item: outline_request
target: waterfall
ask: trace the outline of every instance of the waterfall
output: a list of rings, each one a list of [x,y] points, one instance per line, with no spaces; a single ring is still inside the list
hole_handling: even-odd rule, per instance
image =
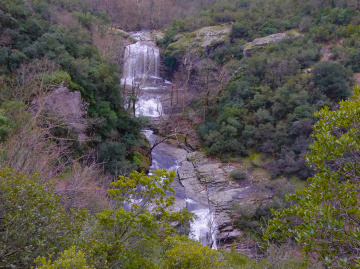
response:
[[[153,42],[149,41],[139,41],[135,43],[130,45],[125,48],[125,60],[123,72],[123,83],[128,86],[135,87],[142,89],[154,88],[159,87],[164,80],[159,76],[159,72],[160,54],[158,49]]]
[[[218,233],[217,226],[215,222],[213,212],[211,212],[209,207],[202,205],[194,200],[189,198],[185,199],[188,209],[195,214],[196,220],[192,224],[190,228],[190,238],[194,239],[198,241],[203,245],[209,245],[212,249],[217,249],[217,243],[216,238]]]
[[[128,45],[125,49],[124,57],[123,76],[121,81],[127,91],[129,92],[132,97],[137,99],[135,109],[135,115],[138,116],[159,117],[163,114],[163,109],[160,91],[167,91],[167,86],[172,83],[162,78],[159,74],[160,58],[159,48],[150,40],[145,41],[140,39],[143,32],[133,34],[134,38],[138,40],[136,43]]]
[[[130,45],[125,48],[125,61],[123,69],[123,74],[122,83],[131,94],[135,94],[137,99],[135,111],[135,115],[140,116],[157,117],[162,116],[163,110],[161,97],[168,91],[167,85],[172,84],[160,77],[159,73],[160,59],[159,50],[153,42],[146,39],[147,41],[142,40],[142,31],[131,36],[139,41]],[[176,199],[182,200],[190,212],[194,213],[197,217],[191,225],[191,230],[190,237],[199,241],[204,245],[211,245],[212,248],[217,248],[216,241],[216,234],[217,228],[214,221],[214,216],[208,205],[206,205],[196,202],[196,197],[186,197],[185,191],[178,178],[172,185],[176,192]],[[152,162],[151,171],[163,168],[177,172],[177,170],[181,164],[177,158],[168,153],[174,150],[174,146],[163,143],[152,149]],[[143,132],[152,145],[153,145],[157,137],[151,130],[143,130]]]

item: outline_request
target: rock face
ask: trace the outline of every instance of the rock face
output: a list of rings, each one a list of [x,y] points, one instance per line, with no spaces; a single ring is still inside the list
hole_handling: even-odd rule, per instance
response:
[[[197,202],[209,205],[214,214],[214,219],[217,225],[219,232],[218,237],[220,245],[226,245],[231,243],[241,234],[240,230],[233,227],[232,219],[230,215],[230,211],[232,204],[236,201],[245,201],[253,191],[253,189],[248,181],[235,181],[229,178],[229,174],[235,167],[228,164],[222,164],[206,157],[203,153],[197,152],[193,152],[186,155],[187,159],[183,161],[181,166],[178,171],[179,178],[184,188],[187,197],[196,197]]]
[[[86,121],[84,117],[87,113],[87,104],[82,101],[81,95],[79,91],[75,91],[71,92],[67,87],[62,86],[54,90],[45,94],[44,96],[34,99],[31,105],[31,110],[33,114],[37,114],[41,112],[47,112],[53,114],[55,117],[60,119],[67,123],[68,127],[75,130],[78,134],[79,141],[83,141],[87,138],[85,133],[86,125]]]
[[[185,54],[199,54],[200,56],[205,52],[209,53],[212,50],[218,46],[223,44],[229,37],[231,30],[231,25],[225,24],[224,25],[205,27],[197,30],[184,36],[178,36],[179,39],[175,42],[169,45],[166,54],[172,56],[181,58]]]
[[[244,49],[243,54],[244,52],[244,57],[249,57],[258,49],[267,45],[271,43],[277,43],[285,39],[297,37],[301,35],[301,34],[293,30],[285,33],[280,33],[274,34],[264,37],[255,39],[251,42],[247,43],[243,46]]]
[[[151,33],[154,40],[155,41],[159,40],[163,40],[165,36],[165,32],[163,31],[154,31]]]

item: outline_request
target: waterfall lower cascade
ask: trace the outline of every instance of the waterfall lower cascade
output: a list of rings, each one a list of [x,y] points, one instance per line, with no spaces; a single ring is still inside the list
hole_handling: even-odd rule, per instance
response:
[[[122,83],[127,89],[136,94],[137,102],[135,115],[140,116],[154,117],[155,118],[163,115],[162,97],[168,89],[169,82],[160,77],[159,73],[160,59],[159,50],[154,43],[149,37],[149,33],[139,32],[131,36],[138,41],[126,47],[125,52],[125,59]],[[174,181],[172,186],[176,192],[175,198],[179,200],[183,201],[189,211],[195,214],[196,218],[190,228],[190,237],[199,241],[204,245],[209,245],[213,248],[217,249],[216,240],[216,227],[213,214],[208,206],[197,202],[195,197],[186,197],[185,191],[178,178]],[[177,170],[181,164],[175,155],[168,154],[175,150],[173,145],[163,143],[152,149],[152,164],[150,171],[164,168],[168,170],[174,170],[177,174]],[[153,145],[157,137],[152,130],[144,130],[143,132],[152,145]]]
[[[194,239],[198,241],[203,245],[209,245],[212,249],[217,249],[217,243],[216,239],[218,231],[214,218],[214,214],[211,212],[209,207],[198,202],[192,199],[186,198],[187,209],[196,215],[196,220],[192,224],[190,228],[190,238]]]

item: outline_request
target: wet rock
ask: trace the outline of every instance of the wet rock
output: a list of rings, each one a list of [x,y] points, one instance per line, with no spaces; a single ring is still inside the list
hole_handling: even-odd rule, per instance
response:
[[[199,181],[197,177],[191,177],[193,178],[182,179],[181,182],[185,190],[186,196],[191,198],[198,202],[206,205],[208,204],[208,200],[206,186],[205,186]]]
[[[175,198],[174,203],[170,208],[170,210],[171,210],[175,212],[181,212],[182,210],[186,208],[186,203],[184,199],[176,199]]]
[[[215,210],[215,215],[216,223],[218,227],[219,231],[219,237],[221,237],[223,227],[233,227],[228,225],[232,225],[232,219],[229,213],[229,211],[221,208],[217,208],[216,212]]]

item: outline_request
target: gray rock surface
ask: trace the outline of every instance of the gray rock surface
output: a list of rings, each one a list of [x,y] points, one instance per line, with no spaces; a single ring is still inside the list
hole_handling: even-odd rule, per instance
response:
[[[221,26],[217,26],[219,27],[213,26],[205,27],[195,32],[196,38],[199,43],[199,47],[205,48],[221,42],[224,42],[227,38],[231,32],[231,26],[229,25],[225,25]]]
[[[271,43],[277,43],[283,40],[288,38],[292,38],[300,36],[301,34],[295,31],[289,31],[291,32],[273,34],[265,37],[259,38],[254,39],[252,42],[247,43],[243,46],[244,50],[244,53],[243,51],[245,57],[250,57],[254,51],[258,48],[264,47],[265,46]]]
[[[236,239],[241,234],[240,230],[233,227],[232,218],[230,213],[233,202],[238,201],[245,201],[253,191],[253,189],[247,181],[237,182],[229,178],[229,174],[235,167],[230,164],[223,164],[215,160],[207,158],[204,153],[198,152],[193,152],[186,155],[187,160],[182,162],[182,166],[178,170],[179,179],[184,187],[187,197],[199,202],[206,204],[212,209],[215,215],[215,221],[219,230],[218,238],[221,243],[227,243]]]
[[[221,25],[204,27],[193,32],[185,35],[177,35],[175,38],[176,42],[173,43],[168,46],[166,54],[173,56],[180,56],[181,59],[184,54],[197,54],[201,55],[205,52],[210,52],[214,48],[224,43],[228,39],[232,28],[230,24],[225,24]]]
[[[86,121],[84,117],[87,113],[87,104],[82,101],[81,95],[79,91],[70,91],[66,86],[60,86],[60,87],[43,95],[33,100],[30,108],[33,114],[36,114],[44,112],[49,112],[57,118],[62,120],[67,123],[68,127],[74,129],[78,133],[78,137],[79,141],[83,141],[87,138],[85,133],[86,127]]]

